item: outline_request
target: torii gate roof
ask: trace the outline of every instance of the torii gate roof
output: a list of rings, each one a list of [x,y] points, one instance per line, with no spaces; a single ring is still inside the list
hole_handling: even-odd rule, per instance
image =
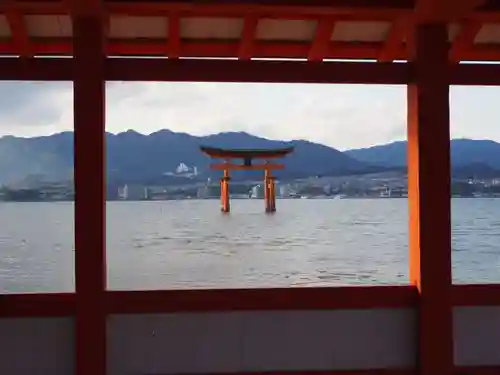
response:
[[[293,152],[294,148],[292,147],[272,149],[230,149],[201,146],[200,148],[202,152],[213,158],[234,159],[269,159],[280,158],[285,156]]]

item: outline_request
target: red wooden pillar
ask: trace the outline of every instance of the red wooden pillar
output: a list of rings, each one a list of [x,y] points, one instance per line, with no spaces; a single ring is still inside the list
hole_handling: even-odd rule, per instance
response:
[[[106,286],[105,235],[105,94],[102,23],[96,12],[75,12],[73,16],[74,51],[74,117],[75,139],[75,279],[77,305],[76,320],[76,375],[104,375],[106,371],[106,318],[104,306],[104,295]]]
[[[419,346],[417,364],[422,375],[451,375],[453,370],[453,347],[451,299],[450,295],[452,279],[451,274],[450,165],[450,147],[448,39],[447,27],[442,24],[417,25],[413,36],[414,50],[414,60],[413,65],[415,81],[408,88],[408,176],[410,231],[410,281],[418,288],[420,296],[419,311]]]

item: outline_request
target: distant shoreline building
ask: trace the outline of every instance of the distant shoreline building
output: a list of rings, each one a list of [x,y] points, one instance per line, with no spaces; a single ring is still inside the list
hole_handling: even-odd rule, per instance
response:
[[[163,174],[166,176],[180,177],[187,178],[194,178],[198,176],[198,170],[197,166],[190,167],[184,163],[182,161],[175,169],[173,172],[167,172]]]
[[[253,187],[252,188],[250,192],[250,197],[254,199],[260,199],[264,198],[264,188],[263,184],[260,184]]]
[[[140,185],[131,185],[127,184],[120,188],[119,187],[118,193],[118,197],[123,200],[146,200],[150,199],[150,193],[148,188],[144,186]]]

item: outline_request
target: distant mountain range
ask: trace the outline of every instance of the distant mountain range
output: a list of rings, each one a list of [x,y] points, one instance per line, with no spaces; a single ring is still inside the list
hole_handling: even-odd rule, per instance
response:
[[[190,168],[196,167],[198,180],[205,180],[209,177],[219,177],[219,173],[208,170],[210,159],[199,151],[199,145],[238,148],[278,148],[290,146],[296,147],[294,153],[286,158],[286,170],[276,172],[278,178],[289,179],[317,176],[332,176],[370,173],[395,169],[402,169],[406,164],[406,142],[397,142],[365,149],[351,150],[344,152],[319,144],[301,140],[296,140],[287,142],[270,140],[254,136],[244,132],[227,132],[202,137],[162,130],[145,136],[132,130],[117,134],[107,134],[107,173],[109,182],[114,184],[133,183],[174,183],[180,179],[175,176],[176,169],[181,163]],[[73,171],[73,132],[65,132],[49,136],[30,138],[7,136],[0,138],[0,184],[10,184],[25,180],[28,176],[43,176],[44,180],[58,181],[72,178]],[[500,175],[500,144],[492,141],[481,141],[460,139],[452,141],[452,154],[454,170],[460,173],[471,174],[475,173]],[[242,172],[233,176],[237,178],[261,178],[261,173]]]
[[[205,180],[209,177],[220,177],[220,173],[209,170],[210,159],[199,150],[200,145],[219,147],[246,148],[273,148],[295,146],[295,152],[287,157],[285,170],[276,172],[277,177],[284,179],[298,178],[319,175],[339,175],[384,170],[386,167],[372,167],[367,163],[359,161],[333,148],[301,140],[286,142],[270,140],[254,136],[244,132],[227,132],[201,137],[164,130],[147,135],[133,131],[128,131],[117,134],[107,134],[107,169],[108,181],[115,184],[132,183],[175,183],[183,180],[171,175],[181,163],[191,168],[196,167],[199,180]],[[73,132],[63,132],[55,135],[31,138],[21,138],[10,136],[0,138],[0,184],[9,184],[21,181],[28,176],[43,176],[45,180],[62,180],[71,178],[73,171]],[[262,173],[243,172],[232,174],[236,178],[261,178]]]
[[[477,175],[484,178],[493,177],[498,177],[500,169],[500,143],[489,140],[453,139],[451,142],[451,160],[454,176],[458,177],[473,176]],[[356,149],[345,151],[345,154],[357,160],[364,162],[369,162],[374,165],[388,167],[405,167],[407,164],[407,141],[399,141],[388,144],[375,146],[368,148]]]
[[[484,164],[494,168],[500,169],[500,143],[488,140],[455,139],[451,141],[451,149],[452,163],[456,166],[464,166],[470,164]],[[345,151],[346,154],[360,161],[369,162],[376,165],[393,166],[405,166],[407,159],[407,141],[398,141],[388,144],[375,146],[368,148],[356,149]]]

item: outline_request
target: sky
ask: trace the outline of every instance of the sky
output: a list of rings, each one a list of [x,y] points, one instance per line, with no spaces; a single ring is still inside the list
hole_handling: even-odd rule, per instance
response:
[[[106,129],[114,134],[131,129],[146,134],[165,128],[175,131],[199,135],[204,135],[227,131],[243,131],[266,138],[287,140],[304,139],[324,144],[341,150],[371,146],[406,139],[406,91],[404,86],[270,84],[169,83],[107,83]],[[72,106],[72,84],[66,82],[52,83],[0,82],[0,136],[11,135],[27,137],[45,135],[73,129]],[[453,138],[489,139],[500,141],[500,88],[488,87],[453,87],[450,95],[451,107],[451,130]]]

